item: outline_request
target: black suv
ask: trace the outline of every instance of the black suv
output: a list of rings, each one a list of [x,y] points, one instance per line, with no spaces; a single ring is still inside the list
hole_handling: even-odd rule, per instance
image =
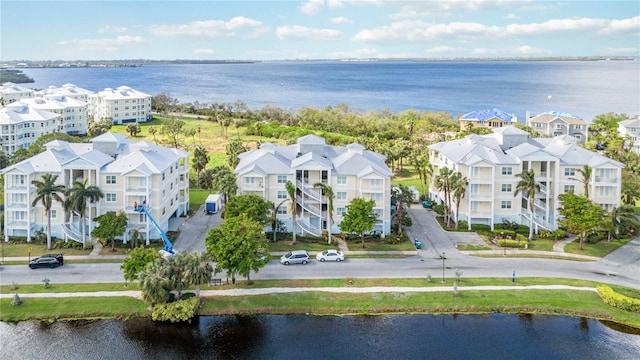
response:
[[[29,266],[32,269],[43,267],[53,268],[55,267],[62,266],[64,263],[63,252],[58,254],[46,254],[39,257],[35,258],[30,261]]]

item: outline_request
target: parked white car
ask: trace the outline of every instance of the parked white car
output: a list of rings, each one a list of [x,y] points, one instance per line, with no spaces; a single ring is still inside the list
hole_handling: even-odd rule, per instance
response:
[[[316,259],[322,262],[329,261],[334,261],[339,262],[344,260],[344,256],[342,252],[338,250],[332,249],[328,249],[330,250],[325,250],[316,254]]]

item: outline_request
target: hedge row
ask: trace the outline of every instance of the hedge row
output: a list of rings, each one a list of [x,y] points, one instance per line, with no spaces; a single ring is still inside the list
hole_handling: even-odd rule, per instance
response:
[[[527,243],[526,241],[522,241],[506,239],[501,239],[497,241],[497,245],[503,247],[521,248],[525,248]]]
[[[169,321],[173,323],[178,322],[190,321],[195,316],[199,303],[199,299],[196,297],[192,297],[185,300],[177,300],[177,301],[165,304],[158,304],[154,306],[152,313],[152,320],[157,321]]]
[[[637,299],[620,294],[614,291],[611,287],[604,285],[598,285],[597,290],[600,297],[605,303],[611,306],[627,311],[636,312],[640,312],[640,299]]]

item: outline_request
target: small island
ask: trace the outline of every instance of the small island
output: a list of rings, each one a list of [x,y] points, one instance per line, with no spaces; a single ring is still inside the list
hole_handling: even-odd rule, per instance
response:
[[[33,79],[26,75],[20,70],[8,69],[0,69],[0,84],[3,84],[7,82],[18,83],[33,83],[34,81]]]

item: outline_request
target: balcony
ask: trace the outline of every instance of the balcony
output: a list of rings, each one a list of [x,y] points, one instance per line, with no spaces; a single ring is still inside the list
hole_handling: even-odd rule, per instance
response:
[[[594,178],[594,182],[597,183],[605,183],[614,184],[618,182],[618,178],[616,177],[605,177],[595,176]]]

